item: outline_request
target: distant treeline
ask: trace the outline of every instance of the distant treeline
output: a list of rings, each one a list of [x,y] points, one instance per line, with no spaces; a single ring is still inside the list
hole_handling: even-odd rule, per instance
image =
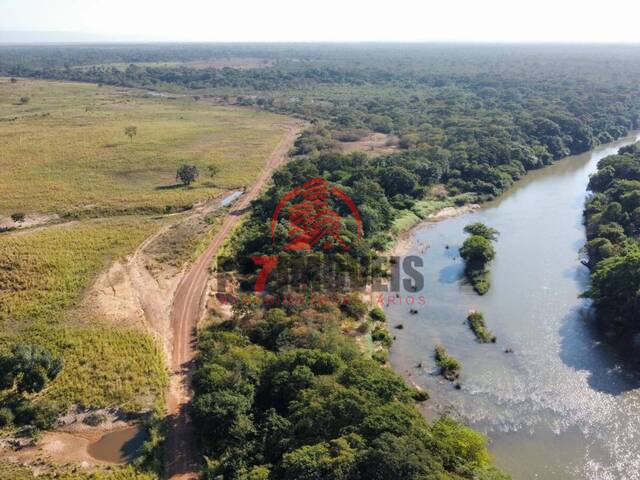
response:
[[[195,96],[211,95],[234,104],[253,105],[272,111],[297,115],[320,123],[316,135],[308,135],[300,153],[309,154],[335,146],[337,141],[358,141],[371,132],[386,134],[410,157],[441,171],[453,193],[473,191],[486,196],[495,196],[526,172],[568,155],[579,153],[622,136],[639,126],[640,90],[635,80],[640,76],[640,53],[635,49],[623,47],[586,47],[371,45],[195,45],[8,47],[0,48],[0,75],[82,81],[162,90],[190,89]],[[215,58],[241,58],[245,56],[273,61],[269,66],[249,69],[135,65],[144,62],[184,62]],[[431,152],[438,148],[437,164],[431,163]],[[131,64],[120,68],[111,63]]]

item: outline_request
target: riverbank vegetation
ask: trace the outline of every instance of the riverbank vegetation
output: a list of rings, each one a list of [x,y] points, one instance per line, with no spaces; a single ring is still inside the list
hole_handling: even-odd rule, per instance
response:
[[[586,203],[585,214],[588,241],[586,247],[588,262],[591,272],[591,285],[585,295],[593,300],[598,317],[610,329],[621,331],[637,331],[640,326],[640,243],[640,153],[640,143],[621,148],[618,154],[604,158],[598,164],[598,171],[590,178],[589,187],[593,194]]]
[[[444,378],[450,381],[454,381],[459,378],[462,367],[461,363],[456,359],[450,355],[448,353],[443,345],[437,345],[434,350],[434,355],[436,363],[440,370],[440,374]]]
[[[465,273],[466,277],[478,294],[483,295],[490,289],[490,272],[487,265],[495,258],[495,250],[491,242],[496,240],[498,235],[497,230],[490,228],[480,222],[468,225],[463,230],[470,235],[465,241],[460,249],[460,256],[465,262]]]
[[[291,304],[282,308],[254,309],[249,313],[246,307],[235,307],[234,319],[209,327],[199,335],[200,348],[194,380],[195,395],[192,407],[192,413],[207,459],[205,478],[213,478],[308,479],[344,479],[377,478],[381,479],[460,478],[507,479],[491,467],[485,441],[481,435],[447,418],[428,424],[413,405],[416,394],[398,375],[363,356],[352,339],[340,334],[340,324],[350,316],[338,309],[336,299],[322,306],[306,305],[303,310]]]
[[[496,343],[496,338],[486,326],[483,314],[480,312],[474,311],[469,313],[467,319],[469,326],[475,335],[477,340],[481,343]]]

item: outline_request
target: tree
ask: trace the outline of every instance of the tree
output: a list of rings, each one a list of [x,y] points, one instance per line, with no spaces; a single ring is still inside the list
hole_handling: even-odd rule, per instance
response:
[[[602,319],[623,324],[634,324],[635,328],[640,324],[638,320],[640,312],[640,252],[635,251],[623,256],[618,256],[605,259],[600,262],[591,277],[592,282],[591,288],[583,295],[593,299],[596,310]]]
[[[18,80],[16,78],[12,77],[10,80],[11,83],[13,84],[17,83]]]
[[[129,137],[131,142],[133,141],[133,139],[137,134],[137,127],[135,126],[126,126],[124,130],[125,135]]]
[[[197,166],[193,165],[184,164],[178,168],[176,175],[176,180],[180,180],[183,184],[183,185],[188,186],[196,180],[199,176],[199,172]]]
[[[26,344],[20,344],[13,347],[10,354],[0,356],[0,387],[6,389],[16,388],[19,393],[33,393],[41,391],[48,382],[56,378],[62,368],[62,360],[53,356],[52,357],[51,353],[37,346]]]
[[[460,251],[460,256],[468,263],[483,265],[492,260],[495,256],[495,251],[490,241],[485,237],[477,235],[473,235],[466,239]]]
[[[11,219],[15,222],[18,223],[23,222],[25,218],[25,214],[20,212],[16,212],[11,215]]]
[[[465,275],[472,285],[478,294],[482,295],[487,292],[490,286],[489,279],[489,272],[486,266],[495,256],[495,251],[489,239],[479,235],[472,235],[465,240],[460,250],[460,256],[466,261],[465,270]]]
[[[493,241],[497,240],[499,233],[496,229],[491,228],[480,222],[476,222],[466,226],[463,231],[471,235],[481,236],[488,240]]]
[[[393,166],[386,169],[382,169],[380,173],[380,183],[389,197],[399,194],[412,195],[417,187],[417,176],[413,173],[402,167],[397,166]]]

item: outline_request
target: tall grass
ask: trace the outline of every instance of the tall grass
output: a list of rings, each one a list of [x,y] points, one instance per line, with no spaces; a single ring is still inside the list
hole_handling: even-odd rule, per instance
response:
[[[93,407],[119,406],[128,410],[148,409],[161,396],[168,380],[162,351],[151,337],[144,332],[114,329],[101,324],[98,319],[86,319],[81,323],[70,312],[98,272],[115,259],[131,252],[149,235],[162,225],[162,221],[141,217],[119,217],[93,220],[31,231],[0,235],[0,318],[2,322],[0,345],[7,347],[16,342],[36,343],[61,356],[64,361],[63,371],[43,394],[66,405],[77,404]]]
[[[71,307],[99,270],[105,267],[114,259],[130,252],[160,225],[160,221],[141,217],[121,217],[106,219],[100,219],[36,230],[0,235],[0,325],[14,327],[41,322],[48,324],[60,322],[66,310]]]

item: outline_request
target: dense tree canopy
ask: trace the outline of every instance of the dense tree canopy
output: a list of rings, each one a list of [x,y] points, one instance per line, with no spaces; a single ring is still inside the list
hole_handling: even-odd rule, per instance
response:
[[[617,155],[604,158],[598,163],[598,171],[590,178],[589,187],[593,194],[586,203],[585,214],[588,241],[585,248],[588,258],[588,264],[592,270],[592,284],[586,295],[594,300],[594,304],[600,319],[617,328],[639,328],[640,308],[640,245],[638,241],[640,237],[640,143],[621,148]]]
[[[27,425],[31,428],[41,429],[48,428],[52,425],[59,412],[58,407],[45,401],[32,401],[31,397],[44,389],[47,383],[55,379],[62,369],[62,361],[46,350],[34,345],[26,344],[19,344],[13,346],[10,352],[0,354],[0,428],[16,425],[20,426]]]
[[[277,479],[349,480],[374,479],[386,480],[439,478],[444,479],[482,478],[487,479],[507,478],[491,467],[483,436],[450,419],[443,418],[429,425],[413,405],[413,393],[400,377],[370,360],[362,357],[351,340],[342,336],[337,329],[343,314],[335,307],[314,307],[298,314],[278,308],[266,310],[212,327],[202,334],[199,341],[200,351],[194,378],[195,392],[192,414],[209,461],[205,473],[208,478],[246,479],[250,478]]]

